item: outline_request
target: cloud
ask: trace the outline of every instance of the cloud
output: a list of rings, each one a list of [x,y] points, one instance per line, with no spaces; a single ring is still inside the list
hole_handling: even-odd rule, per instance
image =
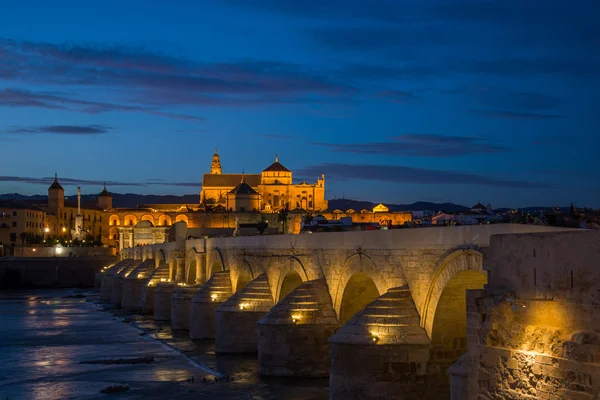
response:
[[[162,185],[174,186],[187,187],[194,187],[199,188],[197,187],[202,187],[202,183],[200,182],[163,182]]]
[[[401,156],[434,157],[451,157],[478,154],[487,154],[502,153],[510,151],[508,148],[490,143],[486,140],[482,138],[457,136],[449,136],[430,134],[405,134],[390,138],[387,142],[373,142],[344,144],[324,143],[312,143],[313,145],[329,147],[335,152],[339,152],[361,154],[371,154]]]
[[[145,184],[137,182],[131,182],[96,180],[89,180],[65,177],[59,177],[59,182],[64,186],[87,185],[95,185],[99,186],[105,184],[109,186],[145,186]],[[55,177],[29,177],[7,176],[0,176],[0,182],[22,183],[37,184],[45,184],[50,185],[53,181]]]
[[[476,106],[468,111],[481,116],[492,118],[531,120],[545,120],[561,118],[562,114],[558,113],[562,108],[564,102],[562,98],[537,92],[509,91],[498,87],[483,85],[467,85],[448,90],[441,91],[442,94],[455,95],[461,96]]]
[[[0,75],[12,76],[15,82],[66,88],[77,88],[86,87],[86,94],[96,89],[122,98],[118,101],[104,102],[80,100],[64,95],[53,95],[15,98],[15,93],[9,93],[9,99],[0,100],[0,104],[12,106],[32,106],[61,109],[77,107],[78,111],[92,113],[111,111],[138,111],[165,117],[199,119],[191,116],[183,116],[166,112],[163,107],[178,105],[246,106],[279,103],[327,102],[336,97],[346,97],[352,88],[318,71],[313,71],[295,64],[263,60],[243,60],[223,63],[194,61],[186,58],[166,55],[140,47],[85,45],[66,43],[58,44],[0,39],[0,50],[3,54],[3,61],[0,65]]]
[[[481,116],[491,118],[507,119],[512,120],[551,120],[563,117],[562,115],[550,114],[544,114],[528,112],[518,112],[514,111],[494,110],[470,109],[469,112]]]
[[[168,186],[201,187],[203,184],[196,182],[171,182],[163,179],[153,178],[147,179],[142,182],[134,182],[107,180],[92,180],[58,176],[60,177],[58,179],[61,185],[66,186],[88,185],[91,186],[101,186],[105,184],[109,187],[114,186],[123,186],[142,187],[158,185]],[[30,177],[8,176],[0,176],[0,182],[19,183],[35,184],[50,185],[53,181],[55,177]]]
[[[118,111],[141,112],[154,115],[178,119],[200,121],[205,120],[200,117],[159,111],[154,108],[100,102],[80,100],[59,95],[42,92],[35,92],[18,89],[9,89],[0,90],[0,106],[13,107],[31,107],[51,109],[59,109],[75,111],[91,114],[96,114],[113,111]]]
[[[326,171],[330,179],[341,180],[362,180],[379,181],[393,183],[428,184],[445,184],[450,185],[461,184],[481,186],[489,186],[522,189],[544,188],[548,185],[538,182],[529,182],[497,179],[486,176],[452,171],[427,169],[393,165],[383,165],[326,163],[318,165],[305,167],[295,173],[300,176],[317,176]]]
[[[101,125],[83,125],[79,126],[75,125],[51,125],[47,126],[27,127],[12,127],[0,133],[9,134],[23,134],[27,135],[42,134],[79,135],[102,135],[111,132],[113,128]]]

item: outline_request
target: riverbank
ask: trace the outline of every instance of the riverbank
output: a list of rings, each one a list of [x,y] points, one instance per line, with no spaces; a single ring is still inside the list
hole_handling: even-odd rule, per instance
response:
[[[0,257],[0,289],[20,289],[43,288],[69,288],[76,287],[80,288],[93,287],[96,272],[101,271],[103,267],[112,265],[118,261],[116,257]]]

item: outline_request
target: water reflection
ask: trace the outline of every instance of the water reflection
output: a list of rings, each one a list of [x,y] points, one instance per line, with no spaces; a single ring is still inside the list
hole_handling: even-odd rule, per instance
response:
[[[4,346],[0,356],[0,393],[2,399],[89,399],[101,397],[100,391],[111,385],[128,383],[133,390],[128,393],[146,399],[194,399],[201,398],[220,400],[245,398],[276,400],[324,400],[328,398],[327,380],[295,379],[263,379],[259,377],[257,355],[216,355],[213,340],[189,341],[188,332],[172,332],[168,323],[156,323],[150,316],[128,315],[118,311],[100,312],[95,304],[82,299],[66,298],[67,291],[42,291],[35,294],[25,292],[3,293],[0,302],[0,342]],[[108,360],[133,359],[153,356],[155,361],[148,363],[111,365],[101,363]],[[215,382],[213,372],[222,376],[232,378]],[[118,394],[110,397],[118,399],[123,397]]]

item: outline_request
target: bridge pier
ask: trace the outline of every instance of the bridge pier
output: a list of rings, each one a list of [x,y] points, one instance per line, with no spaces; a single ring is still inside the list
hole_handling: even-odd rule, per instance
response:
[[[329,376],[329,345],[328,340],[339,326],[326,283],[324,279],[317,280],[304,282],[281,301],[266,315],[259,321],[259,335],[258,356],[261,375],[272,376],[289,376],[320,377]]]
[[[171,299],[174,291],[177,285],[173,282],[159,282],[154,291],[154,320],[163,321],[171,321]]]
[[[176,273],[175,278],[176,282],[185,282],[185,253],[181,252],[176,252],[175,255],[175,259]]]
[[[229,270],[214,273],[212,277],[198,290],[191,301],[190,310],[190,339],[215,339],[215,311],[225,301],[233,295]]]
[[[141,300],[143,289],[147,283],[147,279],[154,269],[155,262],[151,259],[147,259],[134,269],[123,281],[123,289],[121,305],[123,309],[134,312],[139,311],[139,304]]]
[[[110,302],[112,290],[113,289],[114,277],[117,274],[123,269],[134,261],[130,259],[125,259],[120,261],[102,273],[101,280],[101,285],[99,295],[99,300],[102,302]]]
[[[145,279],[144,285],[142,291],[139,303],[139,308],[140,312],[145,313],[153,313],[154,310],[155,296],[154,297],[156,287],[158,283],[168,281],[169,275],[169,264],[162,264],[152,272],[148,279]]]
[[[216,334],[215,347],[217,353],[253,353],[258,351],[258,322],[270,309],[274,304],[268,281],[267,275],[263,273],[223,303],[215,312],[215,328]]]
[[[129,264],[115,275],[114,274],[110,302],[110,303],[116,305],[121,305],[122,300],[123,286],[123,282],[126,277],[142,262],[138,260],[134,260],[131,264]]]
[[[171,330],[190,330],[190,309],[191,301],[195,294],[200,288],[199,284],[192,286],[179,286],[174,289],[171,301]]]
[[[431,348],[430,341],[424,329],[420,327],[420,319],[407,285],[389,290],[356,315],[329,340],[331,352],[330,399],[334,400],[343,399],[380,400],[392,398],[397,399],[436,399],[449,398],[449,387],[446,371],[439,371],[431,365]]]

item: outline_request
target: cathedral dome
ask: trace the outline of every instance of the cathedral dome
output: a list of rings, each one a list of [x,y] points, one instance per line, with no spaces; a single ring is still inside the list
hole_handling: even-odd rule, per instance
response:
[[[265,169],[263,172],[291,172],[291,171],[281,164],[278,160],[278,156],[276,154],[275,162]]]

